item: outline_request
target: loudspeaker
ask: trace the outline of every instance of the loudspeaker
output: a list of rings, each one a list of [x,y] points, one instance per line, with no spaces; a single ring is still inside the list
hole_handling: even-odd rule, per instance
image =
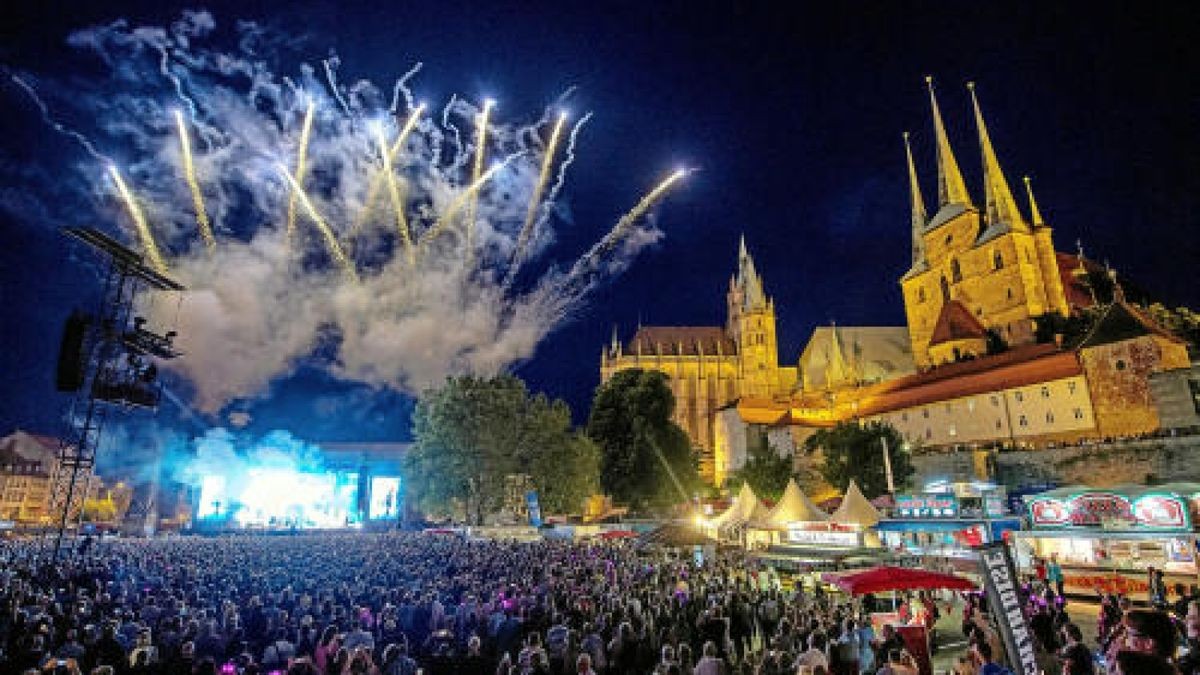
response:
[[[56,387],[59,392],[77,392],[83,384],[85,373],[85,363],[84,344],[91,318],[85,314],[75,311],[67,319],[63,328],[56,374]]]

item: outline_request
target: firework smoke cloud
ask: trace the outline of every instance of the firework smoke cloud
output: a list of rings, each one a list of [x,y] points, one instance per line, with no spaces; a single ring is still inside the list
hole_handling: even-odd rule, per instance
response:
[[[191,383],[193,405],[211,414],[234,400],[263,394],[272,381],[315,358],[335,377],[414,393],[454,373],[495,373],[531,356],[539,343],[574,312],[587,294],[661,236],[641,206],[634,218],[613,218],[618,227],[564,271],[538,263],[553,240],[554,212],[585,116],[570,122],[556,156],[544,162],[558,109],[549,109],[523,126],[506,124],[504,111],[455,96],[443,105],[416,101],[410,85],[419,79],[419,63],[383,88],[366,81],[341,81],[335,56],[278,75],[275,70],[296,41],[247,22],[238,23],[233,48],[220,46],[211,14],[189,11],[169,27],[134,27],[123,21],[77,31],[67,41],[107,70],[102,82],[69,85],[26,73],[10,73],[12,89],[44,115],[48,133],[60,133],[80,149],[76,173],[58,185],[83,184],[91,213],[58,214],[50,203],[41,208],[57,224],[107,222],[138,250],[160,249],[166,270],[190,289],[181,301],[152,298],[146,311],[177,312],[183,357],[170,365]],[[113,182],[122,175],[149,225],[150,241],[138,230]],[[544,186],[536,209],[529,203]],[[88,120],[76,128],[62,120]],[[475,133],[482,118],[486,133]]]

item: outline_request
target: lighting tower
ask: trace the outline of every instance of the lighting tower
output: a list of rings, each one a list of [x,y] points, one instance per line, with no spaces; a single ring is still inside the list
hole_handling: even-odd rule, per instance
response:
[[[59,390],[76,393],[69,415],[70,432],[60,443],[51,489],[50,517],[54,519],[53,540],[50,561],[57,562],[65,532],[81,518],[104,422],[114,408],[156,408],[161,395],[156,362],[181,355],[173,346],[175,331],[156,333],[148,325],[148,319],[134,314],[135,299],[141,291],[179,292],[185,290],[182,285],[145,264],[141,256],[96,229],[71,227],[64,230],[67,235],[86,244],[107,260],[99,309],[94,316],[75,314],[68,321],[61,346],[57,378]]]

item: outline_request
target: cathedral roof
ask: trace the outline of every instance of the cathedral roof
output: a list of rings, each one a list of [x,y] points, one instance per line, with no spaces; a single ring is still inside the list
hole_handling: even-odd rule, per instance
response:
[[[799,359],[799,364],[803,385],[806,390],[829,388],[860,382],[877,382],[913,373],[915,369],[908,330],[904,327],[854,326],[818,326],[812,333]],[[844,372],[838,377],[838,367],[830,368],[840,363]],[[840,351],[840,359],[835,351]]]
[[[1132,306],[1119,299],[1110,304],[1076,348],[1094,347],[1150,335],[1154,335],[1174,341],[1180,340],[1163,329]]]
[[[714,326],[644,326],[639,328],[625,349],[627,354],[636,354],[640,348],[642,354],[654,354],[687,356],[706,355],[733,355],[737,353],[737,343],[727,336],[723,328]]]
[[[986,329],[970,312],[966,307],[956,300],[951,300],[943,305],[930,340],[930,346],[954,341],[972,339],[984,339],[986,335]]]

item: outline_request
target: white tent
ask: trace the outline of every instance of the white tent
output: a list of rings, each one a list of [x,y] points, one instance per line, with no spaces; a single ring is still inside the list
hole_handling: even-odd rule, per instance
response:
[[[766,509],[748,483],[744,482],[739,492],[728,509],[708,522],[708,528],[718,531],[728,527],[736,527],[750,521],[754,518],[765,516]]]
[[[881,517],[878,511],[863,494],[855,481],[851,479],[840,505],[830,517],[831,522],[843,525],[855,525],[865,528],[873,527],[880,521]]]
[[[763,518],[751,520],[752,525],[764,529],[784,529],[788,523],[799,522],[826,522],[830,517],[815,505],[811,501],[792,478],[788,484],[779,500],[769,512]]]

